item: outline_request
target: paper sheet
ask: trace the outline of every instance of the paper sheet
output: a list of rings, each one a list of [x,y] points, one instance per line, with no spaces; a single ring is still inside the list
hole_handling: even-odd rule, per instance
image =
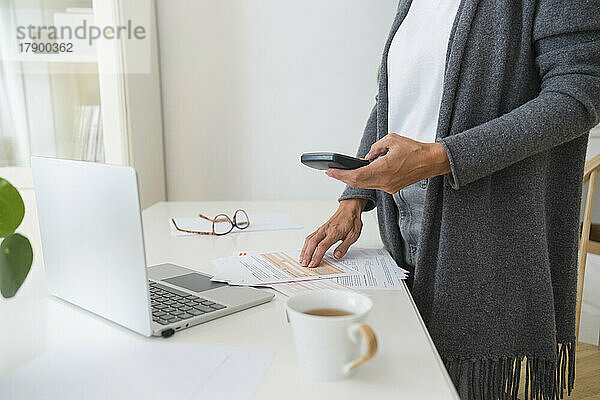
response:
[[[319,280],[305,281],[299,282],[274,284],[268,286],[289,297],[290,296],[307,291],[329,289],[338,290],[353,291],[353,290],[345,286],[336,283],[334,279],[323,279]]]
[[[271,284],[312,280],[355,275],[357,274],[356,270],[336,260],[327,254],[321,264],[315,268],[302,267],[298,261],[300,251],[266,251],[262,252],[242,253],[237,256],[230,257],[213,261],[219,272],[211,279],[215,281],[226,282],[233,285],[250,286],[262,286]]]
[[[368,289],[391,290],[397,290],[402,288],[402,280],[406,279],[408,272],[397,265],[393,259],[385,249],[350,249],[346,255],[338,261],[359,272],[359,275],[340,277],[334,279],[336,283],[354,289]]]
[[[53,348],[9,375],[0,381],[0,399],[46,400],[50,399],[73,400],[79,399],[94,400],[121,400],[140,399],[151,400],[174,399],[251,399],[263,378],[275,354],[274,350],[255,349],[191,344],[168,344],[150,340],[124,340],[120,342],[92,343],[74,343]]]
[[[240,230],[235,227],[231,233],[240,232],[253,232],[266,231],[285,230],[302,229],[302,225],[298,224],[292,217],[284,213],[271,213],[269,214],[250,214],[248,217],[250,221],[250,226],[244,230]],[[175,220],[180,229],[202,232],[212,232],[212,222],[203,219],[198,217],[176,217]],[[174,237],[200,236],[196,234],[177,231],[170,218],[168,222],[171,234]]]
[[[214,400],[229,400],[233,399],[246,400],[251,400],[258,389],[274,357],[276,352],[272,350],[245,348],[225,347],[231,352],[229,357],[223,363],[204,384],[193,399],[203,400],[207,399]]]

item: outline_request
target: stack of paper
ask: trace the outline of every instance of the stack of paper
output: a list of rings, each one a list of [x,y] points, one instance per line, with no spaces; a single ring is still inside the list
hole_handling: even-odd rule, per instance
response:
[[[305,281],[286,283],[281,283],[269,285],[269,287],[287,296],[291,296],[303,292],[315,290],[323,290],[327,289],[338,290],[353,291],[353,290],[345,286],[336,283],[334,279],[321,279],[319,280]]]
[[[246,286],[264,286],[276,283],[282,283],[342,277],[347,277],[360,274],[355,270],[327,255],[318,267],[314,268],[302,267],[298,261],[300,253],[299,251],[270,251],[266,252],[241,253],[236,256],[214,260],[213,262],[217,268],[217,273],[212,279],[213,281],[226,282],[233,285]]]
[[[232,257],[213,260],[218,272],[211,280],[244,286],[267,286],[275,289],[288,296],[302,291],[322,289],[364,289],[397,290],[402,288],[402,280],[406,279],[408,272],[397,265],[387,251],[383,249],[352,249],[340,260],[336,260],[329,252],[318,267],[314,268],[302,267],[298,261],[300,251],[284,251],[244,252]]]
[[[351,249],[340,261],[345,265],[359,272],[359,275],[346,277],[341,277],[335,278],[336,282],[347,287],[358,289],[371,289],[396,290],[402,288],[402,281],[408,277],[408,271],[399,267],[390,255],[385,249]]]

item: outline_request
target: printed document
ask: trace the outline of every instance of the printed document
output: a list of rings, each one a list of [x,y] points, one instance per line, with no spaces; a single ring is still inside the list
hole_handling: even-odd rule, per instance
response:
[[[349,291],[353,291],[353,290],[345,286],[339,284],[335,282],[335,279],[340,279],[339,277],[334,279],[326,279],[288,283],[281,283],[269,285],[268,286],[289,297],[302,292],[317,290],[323,290],[327,289]]]
[[[409,272],[399,267],[390,255],[385,249],[350,249],[348,253],[338,261],[360,273],[358,275],[339,277],[334,278],[335,282],[344,286],[354,289],[368,289],[391,290],[397,290],[402,288],[402,280],[406,279]]]
[[[320,265],[315,268],[305,268],[298,262],[300,251],[266,251],[264,252],[255,252],[241,253],[237,256],[230,257],[213,261],[219,272],[211,279],[215,281],[226,282],[233,285],[248,286],[262,286],[271,284],[332,278],[339,277],[346,277],[359,274],[353,268],[334,259],[331,255],[326,255]]]

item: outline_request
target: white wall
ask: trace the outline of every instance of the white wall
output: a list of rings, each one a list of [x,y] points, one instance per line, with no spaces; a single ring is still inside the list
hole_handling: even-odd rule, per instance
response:
[[[397,0],[157,0],[165,133],[168,200],[187,200],[336,199],[344,186],[327,178],[323,173],[310,170],[299,163],[300,153],[307,151],[326,150],[354,154],[377,91],[377,73],[385,40],[396,11]]]

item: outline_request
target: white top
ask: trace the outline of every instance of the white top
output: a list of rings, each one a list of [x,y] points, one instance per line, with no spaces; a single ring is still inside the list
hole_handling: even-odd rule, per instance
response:
[[[400,398],[430,400],[455,400],[459,399],[440,358],[406,288],[398,291],[367,291],[374,304],[367,321],[376,332],[380,347],[377,355],[359,368],[354,377],[338,382],[321,382],[302,377],[298,368],[292,331],[286,320],[284,306],[287,298],[278,293],[272,302],[178,332],[167,340],[160,338],[147,339],[126,329],[48,295],[45,286],[43,268],[36,264],[16,297],[10,301],[0,301],[0,319],[3,326],[0,363],[0,378],[51,348],[70,342],[112,342],[126,338],[155,343],[197,343],[275,349],[277,353],[254,398],[258,400],[323,400],[337,398],[362,400],[368,397],[381,399]],[[287,249],[301,247],[305,237],[332,212],[331,202],[237,202],[206,202],[158,203],[143,212],[144,232],[148,265],[170,262],[208,273],[215,273],[216,269],[210,260],[232,255],[242,250]],[[251,213],[286,212],[306,228],[297,230],[244,233],[235,233],[222,237],[175,238],[171,236],[168,221],[173,216],[191,216],[200,212],[210,216],[241,207]],[[375,216],[371,213],[364,215],[363,233],[356,246],[366,248],[382,248]],[[231,377],[232,384],[244,376]]]
[[[435,142],[439,111],[442,97],[446,55],[452,28],[461,0],[413,0],[408,13],[395,35],[388,56],[388,129],[390,133],[395,133],[418,141],[430,143]]]

